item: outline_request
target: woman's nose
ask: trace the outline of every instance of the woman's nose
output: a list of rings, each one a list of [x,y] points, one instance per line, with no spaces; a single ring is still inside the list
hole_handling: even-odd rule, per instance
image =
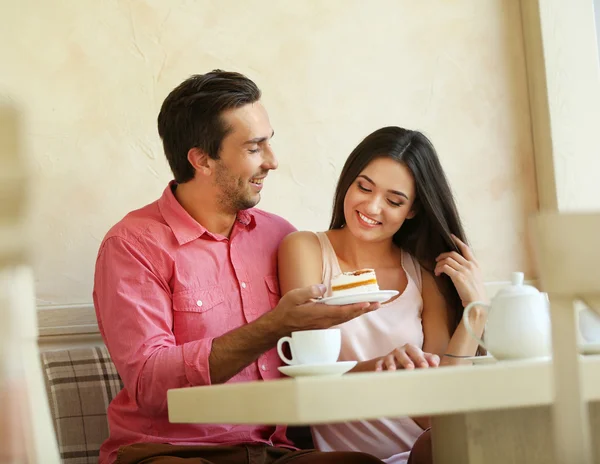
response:
[[[376,215],[380,213],[382,209],[381,204],[381,200],[378,198],[372,198],[367,204],[366,213],[368,214],[372,214]]]

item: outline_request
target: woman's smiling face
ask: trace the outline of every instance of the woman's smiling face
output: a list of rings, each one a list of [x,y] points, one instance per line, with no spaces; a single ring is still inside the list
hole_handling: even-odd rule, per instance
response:
[[[355,237],[361,240],[373,242],[389,239],[398,231],[406,219],[414,217],[413,206],[415,198],[415,183],[411,172],[405,165],[388,157],[382,156],[375,159],[368,164],[353,182],[346,193],[344,200],[344,211],[346,226]]]

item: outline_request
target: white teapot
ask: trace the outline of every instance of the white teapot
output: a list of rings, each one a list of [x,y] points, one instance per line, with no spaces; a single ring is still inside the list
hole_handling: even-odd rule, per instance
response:
[[[467,305],[463,314],[463,320],[468,333],[497,359],[518,359],[551,356],[551,329],[548,298],[546,294],[540,292],[534,287],[523,284],[524,274],[520,272],[513,272],[511,278],[511,285],[500,290],[492,300],[490,305],[480,302],[473,302]],[[485,342],[474,333],[469,323],[468,315],[472,307],[478,305],[488,308],[488,317],[484,333]]]

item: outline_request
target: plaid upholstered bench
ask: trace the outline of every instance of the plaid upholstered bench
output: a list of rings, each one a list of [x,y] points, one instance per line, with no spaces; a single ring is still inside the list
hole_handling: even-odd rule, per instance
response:
[[[62,462],[66,464],[97,464],[100,446],[108,436],[107,409],[110,402],[123,386],[106,348],[102,346],[67,350],[42,352],[41,357],[49,405],[53,419]]]
[[[49,404],[54,423],[61,459],[64,464],[97,464],[100,446],[107,437],[109,432],[106,413],[109,403],[121,389],[123,385],[105,346],[42,352],[41,357]],[[288,436],[300,448],[308,449],[313,447],[311,434],[308,427],[301,426],[288,428]]]

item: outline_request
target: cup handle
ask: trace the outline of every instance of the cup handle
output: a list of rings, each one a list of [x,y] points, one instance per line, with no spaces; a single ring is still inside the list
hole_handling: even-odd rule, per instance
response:
[[[480,306],[485,307],[489,312],[490,305],[484,303],[480,301],[476,301],[471,303],[470,303],[465,307],[462,318],[466,329],[468,333],[473,339],[477,341],[479,345],[489,351],[485,345],[482,339],[477,336],[471,328],[468,316],[471,309],[475,306]]]
[[[288,336],[287,336],[280,338],[277,343],[277,351],[279,356],[285,363],[289,365],[292,365],[297,364],[296,363],[293,358],[294,357],[292,347],[292,338]],[[285,354],[283,353],[282,348],[284,343],[287,343],[285,342],[289,343],[292,356],[292,359],[287,358]]]

